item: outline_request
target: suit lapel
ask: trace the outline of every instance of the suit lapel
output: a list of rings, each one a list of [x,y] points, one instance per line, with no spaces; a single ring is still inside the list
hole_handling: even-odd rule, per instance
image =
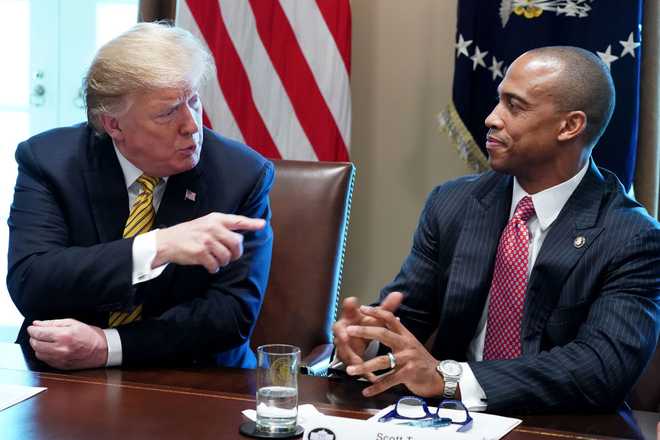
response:
[[[101,242],[116,240],[122,237],[124,225],[129,213],[128,204],[128,195],[122,170],[109,137],[99,138],[90,133],[90,140],[87,152],[87,168],[83,171],[92,212],[99,236]]]
[[[472,195],[467,201],[469,208],[456,246],[443,309],[447,311],[441,316],[455,318],[453,323],[446,319],[441,325],[446,329],[466,328],[466,337],[470,340],[482,313],[490,286],[496,253],[500,235],[508,220],[511,201],[511,190],[512,180],[509,176],[493,173]]]
[[[522,325],[522,342],[523,354],[535,351],[546,320],[556,305],[566,279],[580,259],[597,238],[603,228],[596,225],[603,196],[603,178],[592,160],[590,166],[581,183],[571,196],[548,232],[537,258],[529,280],[525,301]]]
[[[170,226],[197,218],[204,204],[206,191],[205,185],[202,179],[200,178],[201,174],[199,163],[196,167],[189,171],[172,176],[168,180],[165,192],[156,216],[155,225],[160,228]]]

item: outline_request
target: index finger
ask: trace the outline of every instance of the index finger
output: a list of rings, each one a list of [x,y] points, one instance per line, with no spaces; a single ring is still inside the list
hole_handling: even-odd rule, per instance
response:
[[[234,231],[238,230],[249,231],[254,231],[259,230],[264,228],[267,222],[263,219],[250,218],[245,216],[230,214],[225,214],[222,219],[223,225],[227,228]]]
[[[37,320],[33,321],[33,326],[44,327],[65,327],[73,325],[74,320],[66,318],[66,319],[41,320]]]
[[[407,332],[407,330],[396,316],[391,312],[382,308],[378,307],[363,306],[359,309],[362,313],[374,319],[376,319],[384,323],[385,327],[399,334],[403,334]]]
[[[27,331],[28,335],[33,339],[45,342],[56,342],[55,334],[57,331],[57,327],[46,327],[28,326]]]
[[[349,336],[370,340],[376,340],[394,350],[399,349],[402,344],[400,342],[401,336],[393,331],[383,327],[364,326],[352,325],[346,328],[346,330]]]

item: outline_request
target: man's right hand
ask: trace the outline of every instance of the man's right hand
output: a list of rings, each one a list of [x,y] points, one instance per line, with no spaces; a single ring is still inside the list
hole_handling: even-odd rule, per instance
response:
[[[360,311],[360,303],[356,297],[350,297],[343,300],[340,318],[333,326],[334,343],[336,348],[336,356],[346,365],[360,364],[364,361],[363,357],[365,349],[370,341],[364,339],[349,336],[346,330],[348,326],[354,325],[365,326],[375,326],[384,327],[383,323],[374,318],[367,316]],[[379,307],[390,312],[395,312],[403,300],[403,294],[399,292],[392,292],[383,300]]]
[[[212,213],[203,217],[167,228],[157,230],[157,254],[152,264],[153,268],[169,262],[181,265],[200,265],[205,267],[209,273],[215,273],[222,267],[240,258],[243,252],[243,235],[237,231],[255,231],[264,228],[267,223],[262,219],[254,219],[237,215],[217,213]]]

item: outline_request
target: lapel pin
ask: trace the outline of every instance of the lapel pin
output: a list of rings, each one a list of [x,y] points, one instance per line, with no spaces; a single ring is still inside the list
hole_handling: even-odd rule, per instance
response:
[[[574,247],[579,249],[580,248],[584,246],[586,242],[586,238],[583,236],[577,236],[574,240]]]
[[[189,200],[195,202],[196,198],[196,193],[187,189],[185,195],[185,200]]]

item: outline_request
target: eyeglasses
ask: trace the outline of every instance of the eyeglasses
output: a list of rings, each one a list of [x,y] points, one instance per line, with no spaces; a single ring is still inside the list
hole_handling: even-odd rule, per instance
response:
[[[408,396],[400,398],[394,408],[388,413],[377,420],[380,422],[387,422],[393,420],[400,420],[399,424],[418,427],[439,427],[448,426],[452,424],[460,425],[456,432],[465,432],[471,429],[473,420],[465,406],[460,401],[454,400],[444,400],[436,407],[435,412],[431,412],[426,401],[420,398],[412,396]]]

